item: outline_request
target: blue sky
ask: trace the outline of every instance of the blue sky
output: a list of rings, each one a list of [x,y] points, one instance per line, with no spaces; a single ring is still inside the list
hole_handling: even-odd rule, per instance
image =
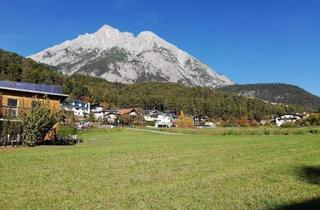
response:
[[[298,85],[320,96],[320,0],[160,0],[27,0],[0,0],[0,48],[16,52],[25,56],[35,53],[51,46],[76,37],[87,32],[94,32],[105,23],[124,31],[128,31],[137,34],[144,30],[150,30],[172,43],[203,61],[219,72],[225,74],[239,84],[251,83],[280,82]]]

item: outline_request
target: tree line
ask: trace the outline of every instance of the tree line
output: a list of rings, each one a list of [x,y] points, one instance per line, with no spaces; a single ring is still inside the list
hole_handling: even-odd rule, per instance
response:
[[[225,92],[239,95],[243,95],[251,97],[255,97],[261,99],[278,103],[291,104],[301,105],[311,110],[320,110],[320,97],[319,97],[308,92],[297,86],[279,83],[272,83],[270,84],[256,84],[238,85],[226,86],[219,89]]]
[[[273,104],[254,98],[250,98],[239,95],[232,94],[222,90],[203,87],[188,87],[181,84],[156,82],[133,84],[128,84],[112,83],[100,78],[97,78],[84,75],[76,75],[68,76],[58,72],[53,68],[47,65],[41,64],[13,53],[2,50],[0,50],[0,79],[5,80],[38,83],[62,85],[64,92],[74,98],[78,98],[95,103],[103,103],[108,108],[118,108],[131,107],[147,109],[156,109],[161,111],[168,110],[178,113],[182,111],[189,115],[203,114],[215,119],[229,120],[242,118],[256,120],[270,119],[271,115],[300,112],[304,111],[304,107],[296,105]]]

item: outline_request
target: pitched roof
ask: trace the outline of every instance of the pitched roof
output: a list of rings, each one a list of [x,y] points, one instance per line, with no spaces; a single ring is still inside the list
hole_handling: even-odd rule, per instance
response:
[[[122,115],[132,113],[130,112],[137,111],[133,108],[127,108],[125,109],[120,109],[117,113],[118,115]]]
[[[88,110],[90,106],[89,107],[89,103],[86,102],[78,99],[67,98],[62,104],[63,107],[68,107],[72,108],[72,107],[81,109],[86,110]]]

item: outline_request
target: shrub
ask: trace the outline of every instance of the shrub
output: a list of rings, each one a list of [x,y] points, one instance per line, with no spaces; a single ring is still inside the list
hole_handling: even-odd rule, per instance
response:
[[[24,109],[19,116],[22,122],[23,134],[26,145],[33,146],[42,141],[47,133],[52,129],[55,123],[57,123],[59,116],[58,112],[54,111],[55,110],[50,109],[48,100],[42,100],[34,99],[32,102],[32,107],[30,110]]]
[[[310,124],[308,125],[312,125],[315,126],[320,125],[320,114],[312,114],[307,118],[304,120]]]
[[[311,129],[308,131],[312,134],[320,134],[320,130],[316,129]]]
[[[280,127],[287,128],[292,128],[297,127],[296,123],[295,123],[289,122],[291,123],[285,123]]]
[[[267,135],[271,135],[271,134],[270,130],[264,129],[264,134]]]
[[[153,126],[154,128],[155,124],[155,121],[147,121],[145,122],[146,126]]]
[[[95,122],[96,118],[95,120],[95,117],[93,113],[90,113],[89,116],[89,122]]]
[[[188,117],[185,116],[183,112],[184,111],[181,111],[178,118],[177,125],[180,128],[194,128],[194,123],[192,118]]]

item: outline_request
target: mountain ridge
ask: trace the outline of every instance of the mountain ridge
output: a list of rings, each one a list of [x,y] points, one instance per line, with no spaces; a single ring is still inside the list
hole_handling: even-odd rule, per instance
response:
[[[244,84],[240,85],[240,84],[219,88],[221,90],[225,92],[240,95],[249,97],[253,97],[267,101],[276,103],[289,104],[302,105],[316,111],[320,109],[320,97],[309,92],[296,85],[281,83],[259,83],[255,84]]]
[[[163,39],[151,31],[143,31],[136,36],[128,32],[122,32],[108,25],[104,25],[95,33],[80,35],[75,39],[66,41],[62,43],[46,49],[29,57],[38,62],[44,63],[55,67],[60,71],[66,74],[80,73],[103,78],[112,82],[120,82],[129,84],[144,81],[156,81],[175,82],[190,86],[220,87],[234,84],[234,82],[225,76],[216,72],[206,64]]]

